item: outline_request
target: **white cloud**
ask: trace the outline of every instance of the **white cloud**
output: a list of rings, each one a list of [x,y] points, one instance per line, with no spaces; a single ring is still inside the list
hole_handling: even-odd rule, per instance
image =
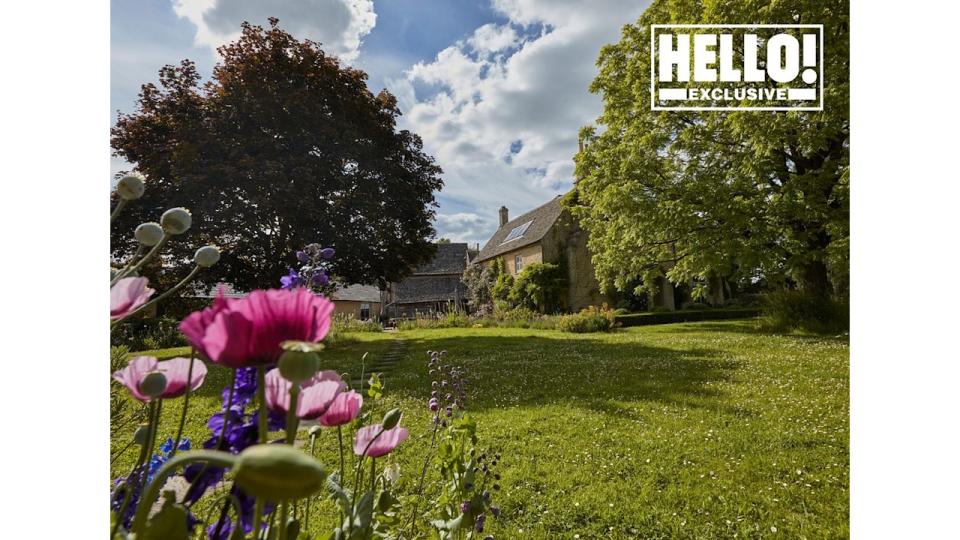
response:
[[[454,242],[468,242],[472,244],[477,242],[474,231],[494,225],[495,220],[470,212],[459,212],[450,214],[438,214],[436,218],[436,223],[438,230],[443,231],[438,237],[447,238]]]
[[[498,25],[490,23],[479,27],[467,41],[476,51],[486,53],[495,53],[513,47],[517,42],[518,37],[516,31],[509,25]]]
[[[174,11],[181,17],[186,18],[196,26],[195,44],[214,48],[236,39],[239,35],[241,22],[247,21],[253,24],[266,25],[268,17],[278,17],[282,28],[301,39],[306,38],[321,42],[325,51],[336,55],[348,62],[356,59],[362,38],[372,30],[376,22],[373,0],[290,0],[282,2],[264,2],[260,0],[173,0]]]
[[[404,114],[400,124],[423,136],[426,151],[436,157],[444,172],[445,186],[440,196],[441,212],[450,207],[467,210],[478,219],[467,219],[463,213],[440,214],[437,220],[438,235],[484,243],[497,225],[497,208],[506,204],[514,217],[571,189],[574,157],[579,127],[593,122],[601,111],[601,100],[587,90],[598,71],[595,64],[601,46],[619,41],[621,27],[636,20],[649,3],[632,0],[599,0],[590,2],[567,0],[493,0],[494,8],[510,20],[507,24],[481,26],[469,37],[441,51],[433,61],[417,63],[401,77],[388,80],[388,88],[397,95]]]

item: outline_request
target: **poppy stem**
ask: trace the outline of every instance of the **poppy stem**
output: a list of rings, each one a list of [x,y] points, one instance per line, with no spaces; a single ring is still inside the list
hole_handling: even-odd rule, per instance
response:
[[[143,537],[142,533],[145,526],[149,511],[158,495],[161,488],[166,482],[166,477],[182,465],[199,461],[203,461],[224,467],[233,466],[235,459],[233,455],[225,452],[208,450],[197,450],[178,456],[167,461],[161,466],[156,475],[149,485],[145,494],[138,503],[137,510],[131,530],[136,533],[137,538]]]
[[[114,208],[110,216],[110,222],[112,223],[120,213],[126,206],[129,200],[126,199],[120,198]]]
[[[305,507],[304,530],[307,531],[309,530],[309,521],[312,497],[308,497],[305,501]],[[318,437],[319,431],[317,431],[311,434],[311,444],[310,453],[312,457],[315,457],[315,453],[316,441]],[[341,513],[341,518],[340,523],[342,523],[342,510]],[[341,455],[342,458],[342,452]]]
[[[297,411],[298,399],[300,392],[300,387],[298,382],[291,385],[289,393],[290,397],[287,416],[286,429],[286,444],[293,445],[297,432],[299,419],[296,413]]]
[[[286,540],[286,536],[288,515],[288,502],[285,501],[281,503],[279,517],[279,521],[277,538],[280,539]]]
[[[124,494],[123,500],[117,514],[117,518],[111,532],[111,539],[115,536],[120,525],[124,521],[124,516],[131,500],[133,491],[138,487],[136,482],[130,480],[135,480],[134,475],[145,460],[147,455],[147,447],[151,437],[150,433],[153,428],[156,405],[156,402],[151,401],[148,406],[148,418],[147,437],[143,442],[139,456],[131,471],[127,476],[123,484]]]
[[[174,444],[169,457],[171,458],[175,456],[180,444],[185,424],[186,416],[189,404],[189,400],[192,388],[192,376],[196,353],[194,348],[191,346],[191,353],[187,376],[187,385],[184,398],[180,420]]]
[[[262,444],[266,443],[267,435],[267,409],[265,395],[265,366],[257,366],[257,393],[259,405],[258,420],[258,442]],[[259,538],[264,506],[264,500],[260,497],[255,498],[255,508],[253,522],[253,532],[254,538]]]

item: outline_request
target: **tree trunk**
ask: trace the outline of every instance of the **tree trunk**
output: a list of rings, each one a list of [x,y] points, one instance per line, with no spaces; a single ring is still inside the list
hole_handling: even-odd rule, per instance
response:
[[[796,276],[799,285],[802,290],[820,298],[829,299],[832,294],[832,288],[829,279],[826,264],[821,261],[812,261],[800,269]]]

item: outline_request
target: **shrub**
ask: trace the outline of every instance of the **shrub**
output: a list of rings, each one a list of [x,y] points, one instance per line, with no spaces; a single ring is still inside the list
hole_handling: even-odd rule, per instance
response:
[[[616,316],[619,326],[627,327],[660,324],[703,321],[708,320],[717,320],[738,319],[755,317],[759,314],[759,310],[755,308],[716,308],[705,310],[655,311],[622,315]]]
[[[761,324],[766,330],[787,331],[797,330],[821,334],[839,333],[849,329],[849,309],[848,304],[797,290],[780,290],[766,295],[763,306]]]
[[[164,316],[152,318],[141,318],[137,317],[125,320],[111,328],[111,346],[125,346],[135,351],[144,350],[151,350],[183,346],[187,345],[186,340],[179,330],[179,320]]]
[[[510,309],[503,309],[495,311],[489,326],[520,328],[551,329],[555,327],[555,317],[547,316],[525,307],[518,307]]]
[[[498,302],[507,302],[510,293],[514,284],[514,279],[510,274],[502,273],[497,277],[496,281],[490,290],[495,306]]]
[[[333,333],[358,332],[383,332],[383,326],[377,321],[373,319],[363,320],[358,319],[352,314],[347,314],[341,313],[333,315]]]
[[[474,322],[464,312],[450,311],[452,312],[439,313],[434,316],[429,316],[423,317],[419,316],[413,319],[402,319],[397,322],[397,329],[402,330],[425,329],[452,328],[463,328],[473,326]]]
[[[615,327],[616,321],[616,316],[613,311],[605,306],[598,308],[593,306],[583,309],[579,313],[567,315],[560,317],[557,323],[557,328],[563,332],[580,333],[606,332],[611,330]]]
[[[524,307],[544,313],[557,311],[560,307],[561,299],[566,285],[559,265],[548,263],[534,263],[527,266],[518,274],[508,294],[508,300],[516,306]]]

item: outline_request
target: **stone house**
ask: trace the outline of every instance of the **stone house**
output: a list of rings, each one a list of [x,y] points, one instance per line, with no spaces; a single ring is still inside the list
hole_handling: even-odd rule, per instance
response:
[[[412,274],[398,283],[389,284],[387,295],[389,300],[386,306],[386,316],[390,318],[410,318],[418,316],[427,316],[454,310],[459,311],[466,307],[466,287],[461,281],[471,253],[466,243],[440,243],[432,260],[417,267]]]
[[[355,284],[343,287],[334,292],[331,299],[335,302],[334,314],[352,315],[357,320],[377,319],[381,312],[382,301],[381,292],[376,286]]]
[[[587,233],[561,204],[561,195],[546,203],[511,220],[506,206],[499,209],[499,228],[482,248],[472,263],[489,264],[498,258],[502,259],[508,273],[518,275],[525,266],[535,263],[548,263],[557,264],[566,270],[567,277],[567,296],[564,300],[566,307],[574,312],[589,306],[598,306],[604,303],[612,306],[611,297],[600,292],[599,285],[594,273],[590,254],[587,248]]]

